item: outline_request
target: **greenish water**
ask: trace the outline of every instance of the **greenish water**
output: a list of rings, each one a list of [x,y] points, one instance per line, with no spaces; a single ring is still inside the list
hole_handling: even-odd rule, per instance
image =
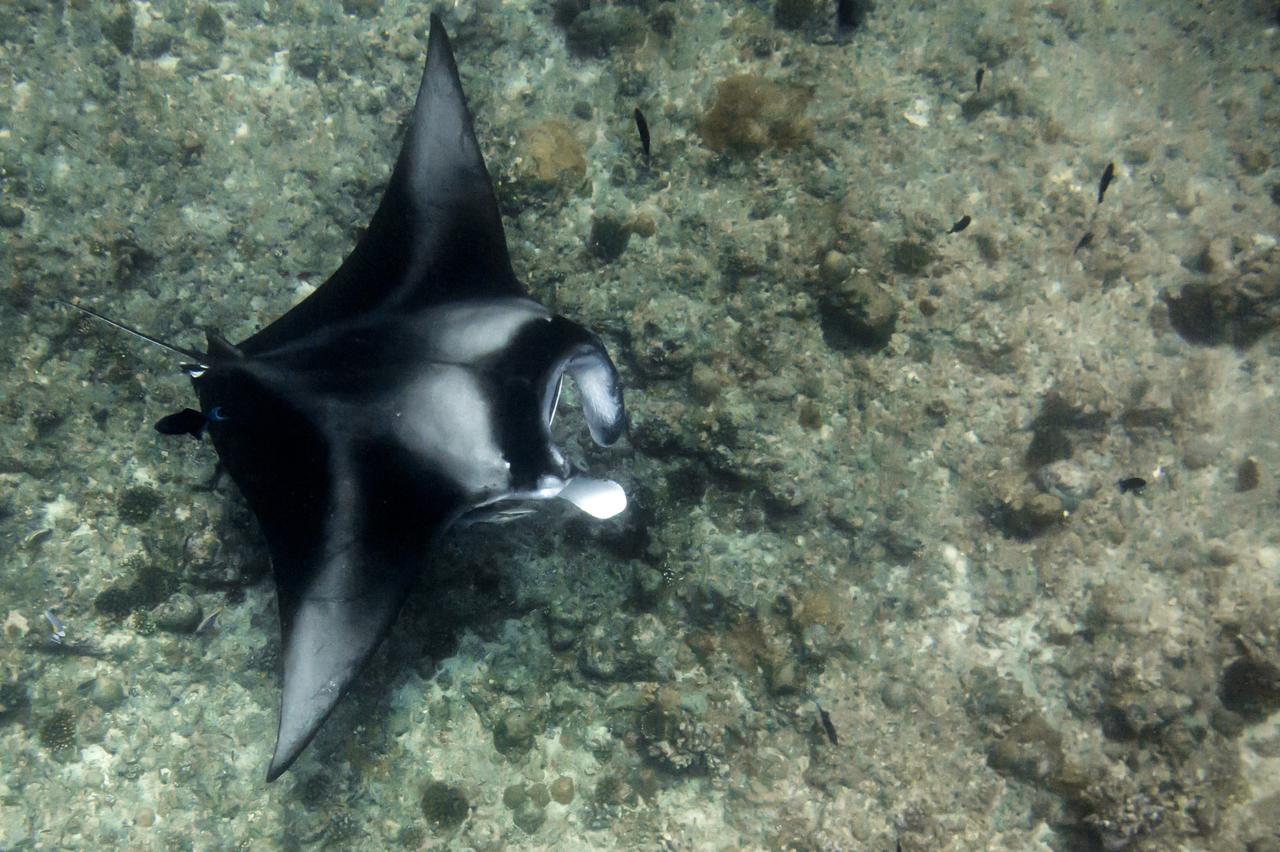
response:
[[[0,848],[723,849],[1272,849],[1280,847],[1280,542],[1277,530],[1280,282],[1276,9],[1268,3],[877,3],[857,28],[836,27],[834,4],[806,2],[310,2],[13,3],[0,14]],[[600,334],[621,369],[632,423],[621,448],[597,449],[569,398],[556,437],[573,460],[627,488],[628,512],[603,523],[552,505],[524,521],[459,530],[424,560],[424,578],[356,686],[288,775],[266,785],[279,701],[279,626],[267,552],[254,519],[207,443],[155,434],[153,422],[195,401],[168,354],[51,302],[68,298],[185,347],[201,347],[206,326],[242,341],[323,282],[362,232],[386,182],[422,67],[429,11],[443,13],[499,199],[514,267],[535,297]],[[642,154],[634,110],[646,116],[651,153]]]

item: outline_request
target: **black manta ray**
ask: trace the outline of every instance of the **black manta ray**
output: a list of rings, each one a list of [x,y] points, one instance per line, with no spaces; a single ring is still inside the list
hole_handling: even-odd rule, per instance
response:
[[[280,318],[238,345],[210,332],[207,353],[182,350],[202,409],[173,414],[156,424],[162,433],[209,433],[222,465],[233,478],[261,525],[271,553],[282,631],[283,683],[277,743],[267,776],[272,781],[288,769],[318,730],[391,626],[439,535],[460,519],[515,513],[505,501],[563,497],[598,518],[609,517],[625,509],[626,497],[617,483],[585,477],[553,445],[550,429],[564,373],[578,385],[590,433],[598,445],[611,445],[625,432],[626,418],[617,370],[597,336],[531,299],[512,271],[495,197],[474,132],[447,35],[433,14],[424,75],[391,180],[363,238],[326,283]]]

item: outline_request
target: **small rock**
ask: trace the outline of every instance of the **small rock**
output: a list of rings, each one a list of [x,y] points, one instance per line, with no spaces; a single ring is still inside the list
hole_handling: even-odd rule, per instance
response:
[[[1218,693],[1223,705],[1252,724],[1259,723],[1280,709],[1280,668],[1264,660],[1242,657],[1229,664],[1221,675]]]
[[[135,815],[135,824],[141,827],[148,828],[153,826],[155,822],[155,810],[149,806],[143,805],[137,811]]]
[[[124,701],[125,695],[123,685],[117,677],[109,674],[101,674],[94,679],[91,691],[91,699],[96,706],[105,711],[112,710]]]
[[[1067,514],[1060,499],[1052,494],[1037,494],[1029,499],[1019,499],[1000,503],[990,510],[990,517],[993,523],[1004,535],[1021,540],[1029,540],[1062,523]]]
[[[909,275],[918,275],[924,272],[936,258],[936,253],[926,244],[917,240],[905,239],[894,244],[891,249],[890,259],[895,271]]]
[[[1091,481],[1083,466],[1068,460],[1060,460],[1041,466],[1035,471],[1034,480],[1043,491],[1059,499],[1064,510],[1073,511],[1085,500],[1093,496],[1097,489],[1097,484]]]
[[[343,13],[365,19],[374,17],[378,12],[382,4],[382,0],[342,0]]]
[[[224,41],[226,32],[224,22],[217,9],[209,5],[203,5],[197,14],[196,23],[196,30],[199,35],[208,40],[215,43],[220,43]]]
[[[1041,782],[1061,771],[1064,761],[1061,735],[1042,718],[1034,714],[1016,725],[988,750],[988,765],[1003,775],[1030,783]]]
[[[857,274],[840,283],[823,295],[819,301],[820,321],[824,339],[833,349],[846,350],[864,349],[877,351],[887,346],[895,330],[898,310],[893,298],[865,274]]]
[[[567,30],[566,39],[570,51],[580,57],[604,58],[614,49],[635,47],[643,42],[646,28],[642,16],[633,9],[610,5],[602,5],[589,8],[574,17]]]
[[[1260,483],[1261,473],[1260,466],[1256,458],[1248,457],[1237,466],[1236,487],[1236,492],[1245,492],[1257,489]]]
[[[665,579],[660,571],[646,565],[640,565],[635,568],[633,575],[633,586],[636,603],[643,608],[651,607],[657,602],[665,586]]]
[[[514,171],[513,178],[521,189],[532,194],[566,194],[581,185],[586,175],[585,149],[569,123],[559,119],[551,119],[526,128],[522,131],[520,145],[521,159]]]
[[[529,834],[537,833],[545,821],[546,817],[545,810],[536,806],[532,801],[528,801],[513,812],[512,819],[516,826]]]
[[[528,792],[526,786],[521,783],[509,785],[505,788],[502,799],[504,806],[511,810],[514,810],[522,806],[528,799]]]
[[[102,26],[102,34],[121,54],[128,55],[132,52],[135,32],[135,24],[131,6],[122,9],[116,14],[107,19]]]
[[[528,785],[528,799],[538,808],[545,808],[551,800],[550,792],[545,784],[538,782]]]
[[[461,826],[470,812],[470,806],[464,793],[458,788],[440,781],[431,781],[424,789],[421,802],[422,811],[429,825],[438,832],[449,832]]]
[[[1238,160],[1246,174],[1253,176],[1260,175],[1272,166],[1270,156],[1265,146],[1249,144],[1240,146],[1235,152]]]
[[[642,238],[647,238],[651,237],[656,233],[657,223],[651,214],[642,211],[634,214],[629,218],[625,224],[626,229],[632,234]]]
[[[1280,837],[1276,836],[1270,837],[1261,837],[1251,840],[1246,843],[1246,852],[1280,852]]]
[[[818,17],[820,10],[826,10],[829,4],[818,0],[776,0],[774,7],[775,19],[779,26],[788,29],[799,29]]]
[[[25,214],[22,208],[11,204],[0,204],[0,227],[8,229],[14,229],[20,227],[23,223],[25,218]]]
[[[1213,708],[1210,714],[1210,725],[1221,735],[1230,739],[1234,739],[1242,734],[1247,726],[1246,720],[1239,714],[1220,706]]]
[[[150,487],[144,486],[135,486],[126,489],[120,496],[117,506],[117,513],[121,520],[129,524],[137,526],[145,523],[163,502],[159,493]]]
[[[823,282],[829,286],[839,285],[848,277],[852,270],[853,266],[852,262],[848,256],[838,251],[832,250],[826,253],[819,267],[819,273]]]
[[[710,365],[704,362],[699,362],[693,366],[691,374],[691,385],[694,399],[707,406],[718,398],[725,383],[724,377]]]
[[[494,728],[494,743],[497,750],[504,753],[524,753],[533,745],[534,729],[533,721],[527,712],[522,709],[517,708],[508,711],[498,718]]]
[[[660,2],[654,10],[650,18],[652,26],[657,33],[665,38],[671,37],[678,21],[678,8],[674,2]]]
[[[573,801],[575,793],[575,786],[573,780],[568,776],[560,776],[551,783],[549,790],[550,795],[553,800],[562,805],[568,805]]]
[[[168,632],[185,634],[194,632],[204,616],[200,604],[190,595],[179,592],[172,595],[152,611],[151,616],[157,627]]]
[[[1235,563],[1237,560],[1237,554],[1227,543],[1219,540],[1215,540],[1208,543],[1208,550],[1207,554],[1211,563],[1217,567],[1225,567]]]
[[[805,657],[811,660],[820,661],[826,657],[831,646],[831,641],[828,629],[822,624],[814,623],[805,626],[801,634],[801,643]]]
[[[551,619],[548,624],[548,642],[553,651],[564,651],[570,649],[575,643],[581,631],[580,624]]]
[[[588,247],[592,254],[606,262],[611,262],[621,256],[628,244],[631,234],[623,220],[609,213],[601,213],[593,217]]]
[[[907,706],[909,695],[906,687],[900,680],[892,679],[883,685],[880,692],[881,701],[888,708],[892,710],[900,710]]]
[[[794,661],[789,659],[785,659],[774,664],[769,671],[769,691],[775,695],[784,695],[796,692],[800,684],[800,672]]]
[[[1197,470],[1205,468],[1213,462],[1218,453],[1218,448],[1211,439],[1203,435],[1195,435],[1188,439],[1183,448],[1183,463],[1189,470]]]
[[[28,687],[15,675],[0,681],[0,725],[17,721],[25,717],[30,708],[30,700]]]

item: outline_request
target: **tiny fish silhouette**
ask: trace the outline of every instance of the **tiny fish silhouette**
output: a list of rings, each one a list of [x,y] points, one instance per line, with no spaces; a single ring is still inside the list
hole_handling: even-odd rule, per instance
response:
[[[650,157],[650,133],[647,121],[641,110],[637,107],[634,111],[634,118],[641,144],[642,152],[647,161]]]
[[[1114,162],[1109,162],[1102,173],[1099,184],[1097,194],[1097,204],[1101,204],[1107,189],[1111,183],[1114,177]]]

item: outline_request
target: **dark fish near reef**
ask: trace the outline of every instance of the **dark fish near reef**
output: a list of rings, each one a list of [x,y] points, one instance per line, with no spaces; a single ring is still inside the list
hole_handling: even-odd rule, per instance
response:
[[[839,745],[839,740],[837,732],[828,712],[815,701],[820,723],[829,741],[833,745]]]
[[[646,118],[638,107],[634,109],[634,118],[641,144],[643,155],[647,161],[650,157],[650,133]]]
[[[947,233],[950,234],[956,234],[965,230],[971,223],[971,218],[968,214],[964,215],[951,226]]]
[[[198,413],[179,412],[160,421],[161,431],[177,434],[209,433],[222,465],[235,481],[259,521],[269,547],[281,616],[283,680],[278,736],[267,779],[281,776],[305,748],[385,635],[443,531],[476,512],[491,516],[509,502],[563,498],[599,519],[622,512],[627,500],[619,484],[586,476],[553,444],[550,428],[565,373],[577,384],[591,435],[602,447],[614,444],[628,425],[618,373],[597,335],[531,299],[511,268],[500,216],[443,25],[432,15],[425,71],[404,142],[379,207],[359,243],[325,284],[273,323],[237,345],[210,331],[206,353],[184,350],[152,339],[184,356],[201,406]]]
[[[1107,189],[1113,180],[1115,171],[1113,162],[1109,162],[1105,168],[1100,180],[1097,195],[1097,204],[1101,204]]]
[[[167,416],[155,424],[156,431],[166,435],[189,435],[198,440],[202,438],[204,431],[210,420],[220,416],[221,412],[216,411],[207,416],[202,412],[189,408],[185,408],[178,412]]]
[[[1141,495],[1148,485],[1147,479],[1137,476],[1133,476],[1119,480],[1117,485],[1121,493],[1132,493],[1136,495]]]

